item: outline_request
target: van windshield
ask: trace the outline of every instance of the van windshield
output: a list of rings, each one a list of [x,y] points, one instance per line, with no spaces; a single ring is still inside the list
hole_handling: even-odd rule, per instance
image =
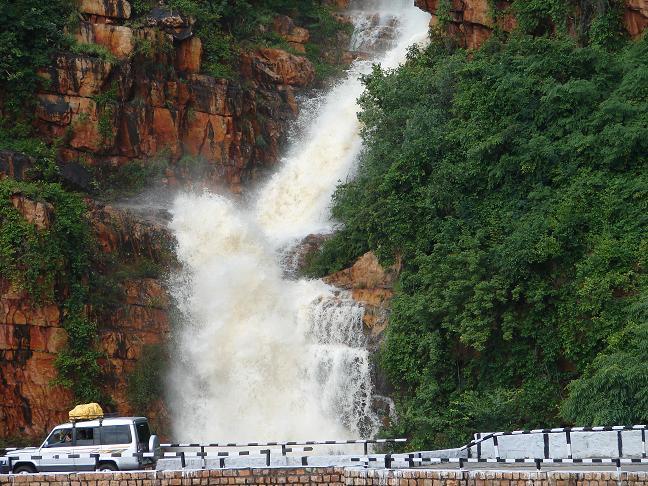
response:
[[[72,428],[60,428],[53,431],[47,439],[45,447],[67,447],[72,446]]]

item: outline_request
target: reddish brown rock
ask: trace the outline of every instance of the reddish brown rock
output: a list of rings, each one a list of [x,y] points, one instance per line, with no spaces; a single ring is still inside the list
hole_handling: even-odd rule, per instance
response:
[[[295,51],[302,53],[306,53],[305,45],[308,41],[310,37],[309,31],[305,28],[296,26],[290,17],[283,15],[277,15],[273,22],[273,30],[287,42]]]
[[[648,0],[628,0],[624,14],[624,24],[631,38],[636,39],[641,37],[648,26]]]
[[[73,95],[87,97],[96,95],[106,88],[106,84],[113,67],[111,63],[97,58],[93,58],[70,54],[60,54],[55,59],[53,63],[48,69],[39,71],[40,76],[49,81],[49,89],[53,92],[64,95]]]
[[[120,19],[128,19],[131,15],[131,4],[126,0],[80,0],[79,9],[81,13],[106,17],[110,17]]]
[[[393,286],[400,270],[400,261],[386,269],[381,265],[373,252],[368,252],[357,260],[352,267],[342,270],[324,278],[324,281],[336,287],[351,291],[352,298],[365,306],[365,313],[363,319],[364,324],[369,330],[372,337],[376,337],[384,331],[388,322],[389,307],[393,294]]]
[[[135,46],[135,39],[133,31],[130,27],[103,23],[81,22],[79,31],[76,37],[77,42],[84,44],[98,44],[105,47],[116,57],[122,59],[126,58],[133,54]]]
[[[14,193],[11,197],[11,201],[13,205],[24,218],[30,223],[34,225],[37,229],[42,230],[49,228],[51,224],[51,217],[53,209],[52,205],[48,203],[34,200],[20,193]]]
[[[451,0],[450,5],[450,20],[444,27],[447,32],[459,40],[460,44],[469,48],[478,48],[489,38],[495,26],[494,20],[490,14],[489,0]],[[630,36],[635,39],[640,37],[648,25],[648,0],[627,0],[624,12],[624,25]],[[502,0],[495,3],[498,10],[505,13],[497,19],[497,27],[505,32],[510,32],[517,26],[514,16],[510,13],[512,2],[507,0]],[[439,25],[437,14],[440,0],[415,0],[415,4],[420,8],[432,14],[431,25]]]
[[[313,67],[309,60],[303,57],[290,54],[280,49],[268,48],[263,48],[258,51],[256,59],[257,63],[261,64],[270,70],[272,79],[283,84],[302,87],[306,86],[314,80],[315,76],[315,72]]]
[[[202,41],[197,37],[193,37],[185,41],[181,42],[176,51],[176,68],[179,72],[187,74],[200,73],[202,52]]]

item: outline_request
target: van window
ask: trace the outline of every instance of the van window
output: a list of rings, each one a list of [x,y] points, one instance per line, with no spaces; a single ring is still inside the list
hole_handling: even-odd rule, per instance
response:
[[[76,440],[75,445],[78,446],[99,445],[99,432],[98,427],[76,427]]]
[[[101,426],[101,445],[126,444],[130,444],[132,440],[130,425],[114,425],[110,426]]]
[[[51,435],[48,437],[46,447],[67,447],[72,446],[72,428],[60,428],[53,431]]]
[[[147,422],[138,422],[135,424],[138,441],[138,443],[142,446],[141,450],[145,452],[149,452],[148,447],[149,440],[151,435],[148,424]]]

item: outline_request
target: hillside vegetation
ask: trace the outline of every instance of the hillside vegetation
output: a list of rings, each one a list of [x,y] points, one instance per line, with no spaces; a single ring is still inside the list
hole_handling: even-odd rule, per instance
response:
[[[380,363],[396,390],[398,419],[386,433],[413,437],[410,448],[458,446],[474,432],[531,427],[644,423],[648,418],[648,293],[646,270],[648,259],[648,41],[623,44],[611,51],[595,46],[578,47],[573,39],[517,35],[505,42],[492,40],[475,53],[456,48],[446,39],[436,39],[425,50],[412,50],[408,64],[393,72],[375,71],[365,79],[367,90],[361,100],[365,148],[356,178],[340,187],[335,196],[333,213],[344,226],[316,257],[311,270],[318,275],[342,268],[366,251],[373,250],[385,264],[400,256],[403,265]]]

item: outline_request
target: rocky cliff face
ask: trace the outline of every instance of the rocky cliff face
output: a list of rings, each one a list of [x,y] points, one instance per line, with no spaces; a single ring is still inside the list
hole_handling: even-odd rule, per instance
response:
[[[495,28],[505,32],[511,32],[516,26],[516,19],[510,12],[513,1],[504,0],[490,2],[486,0],[451,0],[444,27],[447,32],[455,36],[463,46],[470,48],[477,48],[489,38]],[[630,37],[634,39],[640,37],[648,24],[648,3],[644,0],[626,0],[623,19],[625,27]],[[416,5],[432,14],[431,25],[435,26],[439,24],[439,19],[441,0],[415,0]],[[493,4],[499,12],[504,12],[497,19],[493,19],[492,10]]]
[[[46,87],[38,96],[38,130],[48,139],[60,138],[63,142],[60,154],[63,163],[90,166],[119,166],[133,159],[147,159],[161,154],[174,163],[186,155],[203,159],[208,166],[204,179],[213,184],[226,185],[237,193],[244,182],[253,179],[256,171],[275,163],[288,121],[296,115],[295,91],[310,85],[315,77],[313,66],[306,58],[278,49],[264,48],[244,53],[239,61],[242,80],[230,81],[201,74],[202,42],[191,33],[193,20],[156,8],[149,14],[143,26],[135,27],[130,24],[131,8],[127,0],[82,0],[80,10],[83,18],[75,35],[79,44],[103,46],[111,54],[102,58],[84,54],[61,53],[50,67],[40,73],[47,82]],[[285,17],[279,17],[273,27],[296,52],[303,52],[310,33]],[[184,173],[179,169],[168,173],[172,182]]]
[[[40,438],[48,429],[66,419],[68,410],[75,404],[70,390],[52,384],[58,375],[54,363],[58,353],[66,346],[67,336],[61,325],[65,310],[54,303],[35,302],[23,291],[16,290],[8,281],[0,277],[0,394],[3,398],[0,404],[0,437]],[[115,410],[128,415],[133,412],[127,399],[127,376],[141,357],[144,346],[164,342],[169,331],[169,299],[161,279],[134,276],[116,280],[110,305],[101,310],[88,307],[87,311],[98,323],[98,349],[103,355],[100,364],[106,378],[103,387],[106,394],[112,397]],[[164,228],[152,223],[139,221],[123,210],[92,205],[88,215],[101,250],[108,259],[118,254],[127,255],[129,259],[146,258],[162,262],[167,257],[170,236]],[[25,219],[40,228],[46,228],[52,218],[49,204],[30,199],[19,193],[12,195],[12,202]],[[157,413],[154,419],[164,420],[163,414]]]

